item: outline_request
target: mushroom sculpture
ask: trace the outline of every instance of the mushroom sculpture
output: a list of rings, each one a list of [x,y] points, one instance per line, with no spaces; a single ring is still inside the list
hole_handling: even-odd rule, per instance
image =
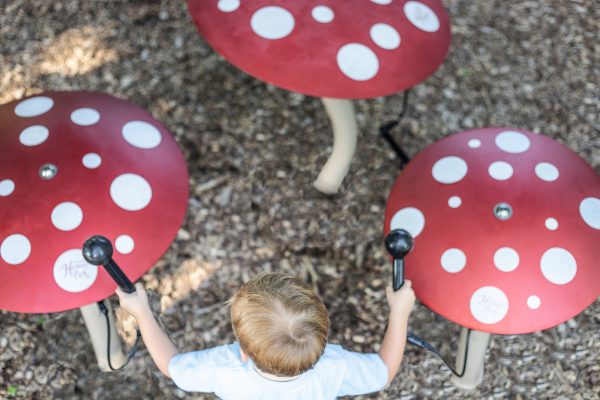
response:
[[[132,104],[104,94],[77,92],[48,92],[0,106],[0,274],[0,308],[8,311],[30,313],[45,313],[80,308],[91,336],[100,368],[107,370],[106,326],[98,304],[114,293],[116,285],[108,274],[83,259],[82,245],[91,236],[101,234],[115,243],[115,258],[132,281],[144,274],[162,255],[172,241],[182,221],[187,206],[188,176],[185,163],[177,145],[167,130],[147,112]],[[112,340],[111,359],[115,362],[123,357],[118,341]],[[117,337],[112,323],[112,336]]]
[[[406,229],[414,238],[414,249],[406,258],[405,274],[412,282],[417,297],[429,308],[463,327],[456,366],[465,372],[462,378],[454,377],[455,385],[471,389],[481,381],[483,374],[483,359],[491,333],[502,334],[523,334],[552,327],[579,314],[600,295],[600,183],[600,178],[586,162],[566,147],[546,136],[519,129],[488,128],[471,130],[446,137],[415,156],[396,181],[388,200],[385,219],[385,232],[395,229]]]
[[[332,124],[334,140],[332,153],[313,185],[322,192],[332,194],[336,192],[348,170],[355,150],[358,130],[353,105],[350,99],[369,98],[397,93],[422,81],[434,72],[446,56],[451,40],[449,17],[440,0],[369,0],[317,1],[299,0],[287,2],[268,0],[253,1],[235,0],[206,1],[202,0],[188,0],[188,7],[199,32],[215,50],[240,69],[275,86],[313,96],[321,97]]]

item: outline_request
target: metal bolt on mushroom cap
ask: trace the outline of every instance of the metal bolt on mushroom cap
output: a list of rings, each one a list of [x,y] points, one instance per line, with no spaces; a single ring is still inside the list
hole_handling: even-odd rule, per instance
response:
[[[115,258],[131,280],[135,280],[152,267],[172,242],[181,223],[187,206],[188,174],[182,154],[170,133],[147,112],[132,104],[104,94],[80,92],[48,92],[0,105],[0,266],[0,309],[18,312],[53,312],[76,308],[105,298],[114,293],[116,285],[109,275],[83,260],[81,246],[91,235],[100,234],[109,238],[115,245]]]
[[[501,334],[525,333],[553,327],[575,316],[600,296],[600,245],[600,176],[581,158],[565,146],[544,135],[513,128],[486,128],[471,130],[451,135],[435,143],[416,155],[400,174],[389,196],[385,218],[385,233],[397,228],[407,229],[414,237],[415,249],[406,259],[405,276],[412,280],[414,289],[420,300],[434,311],[463,326],[482,331]]]
[[[449,49],[451,38],[449,16],[440,0],[397,0],[393,1],[373,0],[349,0],[329,1],[322,4],[304,0],[296,0],[283,3],[270,0],[251,1],[237,0],[188,0],[188,8],[199,32],[215,50],[240,69],[262,80],[284,89],[320,97],[345,98],[369,98],[393,94],[418,84],[432,74],[443,61]]]

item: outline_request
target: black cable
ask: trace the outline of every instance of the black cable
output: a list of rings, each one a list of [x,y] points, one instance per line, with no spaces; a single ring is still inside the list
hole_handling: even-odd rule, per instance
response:
[[[459,377],[459,378],[464,376],[466,370],[468,353],[469,344],[471,329],[467,329],[467,333],[465,349],[464,354],[464,360],[462,370],[460,374],[456,371],[448,361],[442,356],[440,352],[427,342],[420,338],[409,332],[407,335],[407,341],[412,344],[416,346],[430,351],[436,355],[442,360],[455,376]]]
[[[400,159],[400,168],[410,161],[410,158],[398,144],[391,135],[390,132],[393,128],[399,124],[406,113],[408,108],[408,101],[410,90],[411,89],[407,89],[403,95],[402,108],[397,118],[379,127],[379,131],[380,135],[386,140],[392,149]]]
[[[121,369],[127,365],[133,357],[137,351],[138,344],[141,336],[141,333],[138,326],[136,329],[136,339],[127,356],[124,363],[120,367],[116,368],[112,366],[110,354],[110,320],[108,314],[108,309],[103,301],[98,301],[98,305],[102,314],[104,314],[106,322],[107,328],[107,359],[109,367],[112,371],[116,371]]]

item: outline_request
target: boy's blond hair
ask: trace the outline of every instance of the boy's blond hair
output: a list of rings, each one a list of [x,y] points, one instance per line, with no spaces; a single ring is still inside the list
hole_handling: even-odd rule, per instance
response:
[[[297,278],[279,273],[261,273],[242,286],[231,302],[231,317],[233,329],[242,349],[261,371],[278,376],[290,377],[300,374],[313,367],[323,353],[327,340],[329,325],[327,309],[318,295],[306,284]]]

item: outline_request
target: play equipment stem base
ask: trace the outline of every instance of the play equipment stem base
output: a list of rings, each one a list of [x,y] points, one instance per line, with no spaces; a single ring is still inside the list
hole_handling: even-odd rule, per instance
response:
[[[336,194],[342,181],[348,172],[356,147],[358,132],[356,117],[352,100],[328,98],[322,98],[325,109],[331,121],[334,138],[332,152],[326,163],[322,169],[318,177],[312,185],[324,194]]]
[[[89,333],[96,356],[99,367],[101,371],[111,371],[107,357],[107,334],[106,317],[101,311],[98,303],[92,303],[80,308],[81,313]],[[107,299],[102,301],[108,310],[109,326],[111,338],[110,345],[110,360],[113,368],[119,368],[125,361],[125,357],[115,326],[115,321],[112,307]]]
[[[464,370],[463,377],[453,376],[452,381],[454,385],[462,389],[469,390],[476,388],[483,379],[484,367],[484,360],[490,338],[490,333],[473,330],[468,335],[468,328],[463,327],[460,335],[455,368],[459,373],[462,372],[465,360],[465,349],[467,346],[467,337],[468,339],[468,352],[466,356],[467,364]]]

